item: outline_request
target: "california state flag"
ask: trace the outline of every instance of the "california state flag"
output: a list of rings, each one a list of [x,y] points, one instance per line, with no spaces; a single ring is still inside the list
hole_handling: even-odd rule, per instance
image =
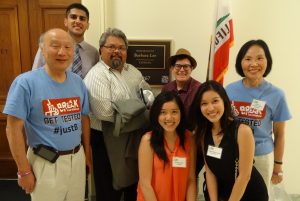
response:
[[[229,60],[229,50],[233,45],[234,40],[233,29],[233,25],[231,16],[230,11],[229,0],[217,0],[217,15],[215,31],[213,38],[213,43],[211,51],[211,60],[208,74],[210,80],[215,80],[222,84],[223,84],[223,79],[226,72],[228,68]]]

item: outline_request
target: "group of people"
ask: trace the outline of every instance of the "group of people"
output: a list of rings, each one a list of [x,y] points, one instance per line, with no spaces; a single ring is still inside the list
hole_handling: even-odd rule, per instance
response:
[[[272,58],[267,44],[262,40],[252,40],[245,43],[238,52],[235,67],[242,79],[229,85],[225,88],[220,84],[211,80],[201,83],[191,77],[192,71],[197,67],[197,63],[188,50],[181,48],[169,59],[170,67],[174,80],[164,86],[153,102],[145,104],[142,100],[143,90],[151,90],[138,69],[126,62],[128,45],[127,37],[120,29],[108,28],[101,36],[99,42],[99,51],[84,41],[84,33],[89,26],[89,10],[80,3],[73,3],[67,8],[64,22],[68,32],[61,29],[50,29],[41,36],[39,48],[32,71],[19,75],[11,85],[3,113],[7,114],[7,135],[10,148],[18,169],[18,183],[21,188],[31,195],[32,200],[80,201],[84,200],[86,175],[93,171],[97,201],[131,201],[135,200],[180,201],[195,201],[197,192],[196,176],[204,165],[207,190],[207,200],[248,200],[265,201],[269,200],[270,183],[280,183],[283,178],[283,163],[285,124],[291,117],[283,91],[264,79],[270,73],[272,66]],[[26,144],[23,135],[23,126],[26,136]],[[27,154],[25,148],[27,142],[28,147]]]

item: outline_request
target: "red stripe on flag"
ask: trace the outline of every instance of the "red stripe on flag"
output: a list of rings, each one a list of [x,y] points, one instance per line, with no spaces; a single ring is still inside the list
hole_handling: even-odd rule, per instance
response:
[[[233,27],[232,20],[229,20],[230,32],[230,36],[228,40],[215,52],[214,57],[213,77],[213,80],[215,80],[218,82],[223,84],[223,81],[224,75],[227,71],[228,69],[229,59],[229,55],[230,47],[232,47],[234,39],[233,32]]]
[[[209,71],[208,70],[209,79],[211,79],[217,81],[222,84],[223,84],[224,74],[227,72],[229,64],[229,55],[230,49],[233,45],[234,38],[233,31],[233,24],[228,6],[229,6],[227,1],[224,1],[222,5],[224,10],[224,2],[227,7],[227,9],[225,8],[228,12],[229,13],[221,13],[221,15],[218,15],[221,19],[226,20],[217,25],[218,29],[215,34],[216,40],[215,39],[216,44],[214,44],[214,51],[210,52],[213,54],[213,65],[209,67],[212,68],[209,73]],[[220,6],[220,2],[219,1],[218,6]],[[226,19],[225,16],[223,19],[221,18],[226,15]],[[228,29],[229,33],[225,31],[227,31]],[[217,21],[219,20],[218,18]]]
[[[224,75],[227,70],[229,62],[229,55],[230,41],[228,40],[215,52],[214,59],[213,77],[213,80],[220,82]]]

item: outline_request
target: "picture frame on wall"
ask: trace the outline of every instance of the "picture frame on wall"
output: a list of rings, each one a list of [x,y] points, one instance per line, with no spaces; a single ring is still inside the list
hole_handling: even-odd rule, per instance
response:
[[[169,82],[170,77],[169,76],[169,61],[171,46],[171,40],[129,40],[129,44],[127,54],[127,63],[134,65],[138,69],[140,70],[143,75],[145,80],[152,86],[161,86]]]

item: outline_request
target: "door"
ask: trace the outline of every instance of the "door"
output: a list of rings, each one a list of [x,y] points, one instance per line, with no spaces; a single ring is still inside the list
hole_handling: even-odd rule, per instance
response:
[[[76,2],[80,2],[80,0],[75,1],[73,0],[1,0],[0,3],[0,82],[0,163],[0,178],[16,178],[17,169],[10,152],[5,132],[6,124],[6,116],[2,113],[6,99],[7,94],[10,86],[15,77],[21,73],[30,70],[34,59],[35,54],[38,48],[38,39],[40,34],[51,28],[57,27],[64,28],[63,20],[65,16],[65,8],[70,4]]]
[[[28,3],[28,8],[29,22],[28,26],[30,31],[31,49],[31,60],[33,64],[33,62],[36,52],[38,48],[38,41],[40,34],[51,28],[61,28],[66,30],[64,25],[65,11],[66,7],[72,3],[81,2],[80,0],[25,0],[29,2]],[[31,70],[31,67],[26,70]]]

